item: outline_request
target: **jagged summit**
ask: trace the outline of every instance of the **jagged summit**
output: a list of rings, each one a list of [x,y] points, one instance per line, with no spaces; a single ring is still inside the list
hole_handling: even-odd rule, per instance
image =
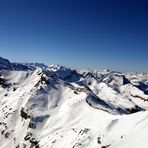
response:
[[[44,148],[48,147],[57,148],[71,148],[108,148],[128,148],[132,147],[137,148],[145,148],[148,144],[146,139],[148,136],[148,128],[145,126],[148,121],[148,74],[140,73],[123,73],[111,71],[85,70],[76,70],[57,65],[46,66],[41,64],[16,64],[12,63],[5,59],[1,58],[0,61],[1,64],[0,77],[0,144],[2,148],[6,148],[10,147],[14,148],[18,147],[23,148]],[[22,66],[26,66],[27,68],[22,68]],[[139,137],[142,139],[139,141]]]

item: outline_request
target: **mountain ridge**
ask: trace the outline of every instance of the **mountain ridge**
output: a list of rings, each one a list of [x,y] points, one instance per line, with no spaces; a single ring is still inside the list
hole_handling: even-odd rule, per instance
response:
[[[142,73],[125,73],[110,71],[77,70],[58,65],[52,65],[48,67],[36,67],[32,69],[18,70],[19,69],[6,69],[6,65],[0,72],[0,144],[2,148],[6,148],[10,147],[14,148],[18,147],[23,148],[45,148],[49,147],[54,148],[115,148],[129,148],[132,146],[136,148],[140,147],[145,148],[148,144],[146,139],[148,135],[148,128],[146,124],[148,121],[148,74]],[[10,63],[5,61],[4,64],[7,63],[8,68]]]
[[[21,63],[11,62],[7,59],[0,57],[0,70],[11,70],[22,71],[33,70],[38,67],[42,68],[46,68],[48,67],[44,64],[42,63]]]

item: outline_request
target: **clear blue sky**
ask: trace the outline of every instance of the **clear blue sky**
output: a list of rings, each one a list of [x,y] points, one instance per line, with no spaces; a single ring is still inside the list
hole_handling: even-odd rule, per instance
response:
[[[96,68],[101,69],[108,68],[108,69],[124,71],[141,71],[148,72],[148,0],[138,0],[0,0],[0,56],[10,59],[11,61],[24,62],[42,62],[46,64],[59,64],[74,67]]]

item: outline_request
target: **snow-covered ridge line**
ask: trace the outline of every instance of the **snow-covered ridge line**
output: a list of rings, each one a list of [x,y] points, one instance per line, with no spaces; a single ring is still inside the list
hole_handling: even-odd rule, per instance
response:
[[[0,70],[6,70],[21,71],[33,70],[36,69],[38,67],[42,68],[46,68],[49,66],[47,66],[42,63],[13,63],[8,60],[1,57],[0,58]]]
[[[36,67],[33,63],[34,68],[29,68],[27,67],[33,66],[25,64],[28,69],[23,69],[20,65],[19,69],[14,69],[13,65],[7,60],[0,59],[1,66],[0,75],[0,142],[1,148],[49,148],[47,147],[56,148],[128,148],[132,147],[137,148],[146,148],[148,144],[147,140],[148,134],[148,84],[148,74],[140,73],[123,73],[110,71],[84,70],[76,70],[57,65],[52,65],[48,67],[42,65]]]

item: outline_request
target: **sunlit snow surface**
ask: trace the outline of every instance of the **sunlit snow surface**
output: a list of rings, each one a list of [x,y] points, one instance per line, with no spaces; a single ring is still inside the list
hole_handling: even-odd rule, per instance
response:
[[[80,148],[146,148],[148,147],[148,97],[148,75],[141,73],[121,73],[109,71],[74,70],[57,65],[53,65],[48,67],[26,70],[13,71],[12,70],[0,70],[0,147],[3,148]]]

